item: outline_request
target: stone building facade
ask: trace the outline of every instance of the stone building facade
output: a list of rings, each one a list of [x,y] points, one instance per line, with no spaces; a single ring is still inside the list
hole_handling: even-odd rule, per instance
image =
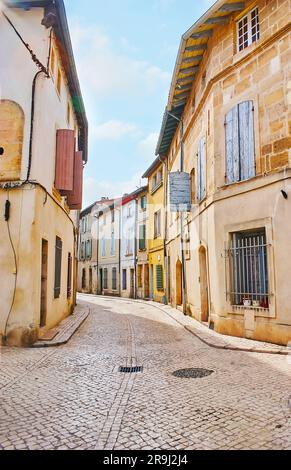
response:
[[[291,5],[289,0],[262,0],[241,2],[218,1],[182,37],[157,150],[157,154],[167,157],[169,172],[180,170],[182,151],[184,170],[191,175],[192,212],[182,214],[182,233],[178,215],[169,215],[166,232],[166,253],[169,266],[167,284],[169,301],[175,305],[185,302],[188,314],[208,324],[220,333],[285,344],[291,339],[291,294],[289,273],[291,269],[290,218],[291,208],[290,159],[291,136],[290,17]],[[183,286],[182,246],[184,252],[185,290]]]
[[[63,0],[51,1],[1,2],[0,19],[0,82],[1,88],[0,111],[0,205],[1,209],[0,228],[1,235],[0,248],[0,276],[1,280],[0,335],[5,343],[11,345],[29,345],[74,310],[77,269],[78,213],[82,204],[82,178],[83,166],[87,160],[87,121],[76,70]],[[21,73],[21,80],[14,79]]]

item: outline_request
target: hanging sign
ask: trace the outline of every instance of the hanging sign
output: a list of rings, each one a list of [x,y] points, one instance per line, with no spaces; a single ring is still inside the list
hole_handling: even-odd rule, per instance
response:
[[[190,178],[190,174],[183,172],[172,172],[169,176],[169,181],[170,203],[170,208],[171,212],[191,212],[191,201]]]

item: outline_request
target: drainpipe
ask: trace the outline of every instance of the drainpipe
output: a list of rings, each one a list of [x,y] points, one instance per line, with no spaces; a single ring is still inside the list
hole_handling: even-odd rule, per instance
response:
[[[122,209],[122,202],[121,205],[118,211],[119,215],[119,244],[118,242],[119,248],[119,297],[121,297],[121,281],[122,283],[121,274],[121,227]]]
[[[134,239],[134,283],[135,281],[134,290],[134,298],[137,299],[137,237],[138,229],[137,231],[138,223],[138,199],[135,199],[135,220]]]
[[[168,220],[167,213],[167,194],[168,176],[168,172],[167,159],[166,157],[163,161],[160,156],[158,157],[160,161],[164,166],[165,170],[164,192],[164,200],[165,216],[165,220],[164,235],[163,240],[164,260],[165,276],[166,280],[165,285],[166,299],[166,303],[167,305],[169,299],[168,282],[168,274],[169,276],[168,270],[167,253],[166,249],[167,231],[167,218]]]

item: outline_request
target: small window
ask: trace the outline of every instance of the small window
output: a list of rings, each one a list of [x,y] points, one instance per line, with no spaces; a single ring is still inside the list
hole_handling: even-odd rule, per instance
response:
[[[101,243],[101,253],[102,257],[106,257],[106,239],[104,238],[102,238]]]
[[[108,270],[106,267],[104,270],[104,282],[103,286],[106,291],[108,288]]]
[[[54,293],[54,298],[56,299],[60,297],[61,289],[61,278],[62,258],[62,240],[58,237],[56,237],[55,254],[55,272]]]
[[[244,306],[262,308],[269,308],[269,289],[268,266],[268,248],[265,229],[259,229],[257,230],[233,233],[230,248],[231,281],[231,301],[233,305],[240,306]]]
[[[260,32],[259,17],[258,8],[254,8],[256,9],[251,10],[247,15],[237,22],[237,47],[238,51],[242,51],[254,42],[260,39]]]
[[[161,236],[161,209],[154,214],[154,238],[157,238]]]
[[[127,271],[125,268],[122,272],[122,288],[123,290],[127,290]]]
[[[115,233],[116,232],[112,231],[111,236],[111,243],[110,252],[112,256],[115,255]]]
[[[141,208],[142,210],[146,210],[147,206],[147,198],[145,195],[141,197]]]
[[[118,269],[114,268],[112,270],[112,290],[117,290],[117,270]]]

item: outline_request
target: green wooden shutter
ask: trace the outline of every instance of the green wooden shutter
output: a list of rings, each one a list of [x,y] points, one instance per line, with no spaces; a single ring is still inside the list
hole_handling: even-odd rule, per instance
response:
[[[163,291],[163,267],[161,265],[157,265],[156,268],[156,287],[158,291]]]
[[[146,227],[145,225],[141,225],[139,228],[139,250],[145,250],[146,246]]]

